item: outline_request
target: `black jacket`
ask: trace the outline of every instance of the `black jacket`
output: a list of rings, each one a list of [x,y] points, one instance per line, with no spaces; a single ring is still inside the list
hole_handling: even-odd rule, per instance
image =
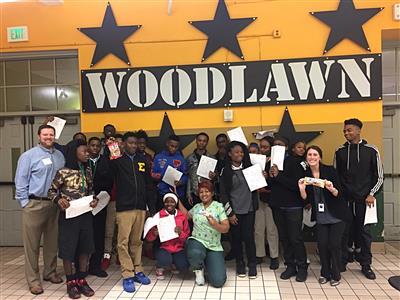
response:
[[[324,188],[323,193],[324,197],[328,210],[335,218],[346,221],[351,221],[351,215],[346,202],[345,201],[342,194],[342,189],[338,177],[337,173],[333,166],[329,166],[320,164],[320,178],[325,179],[332,182],[333,186],[338,190],[338,194],[335,198],[331,192]],[[312,211],[311,220],[315,221],[316,217],[317,205],[314,199],[314,191],[312,185],[306,186],[307,199],[312,205]],[[313,177],[311,170],[308,167],[305,172],[305,176]]]
[[[120,158],[110,161],[111,168],[113,173],[116,187],[116,212],[131,210],[146,210],[146,204],[151,214],[155,214],[155,194],[154,187],[150,173],[150,168],[144,156],[138,153],[136,153],[132,161],[130,157],[126,154],[123,154]]]
[[[91,168],[93,176],[93,182],[94,190],[95,196],[102,191],[106,191],[110,196],[113,184],[113,178],[110,167],[110,162],[108,158],[102,155],[101,154],[99,158],[94,166],[93,162],[89,159],[88,163]]]
[[[270,207],[303,207],[305,204],[300,195],[300,192],[298,186],[298,180],[304,176],[304,168],[305,164],[302,157],[295,157],[291,155],[285,158],[284,163],[283,171],[279,171],[278,177],[269,177],[267,181],[269,186],[271,190],[270,199]]]
[[[378,149],[374,145],[368,144],[365,140],[361,140],[359,144],[351,144],[347,142],[336,150],[335,155],[334,162],[343,190],[343,195],[347,201],[364,201],[369,194],[373,195],[381,189],[383,182],[383,168]]]

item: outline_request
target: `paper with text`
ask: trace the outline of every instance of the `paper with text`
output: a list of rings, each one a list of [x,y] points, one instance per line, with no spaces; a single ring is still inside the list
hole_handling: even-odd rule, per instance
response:
[[[179,237],[178,233],[175,232],[176,224],[174,215],[169,215],[169,216],[161,218],[159,218],[159,223],[157,226],[159,234],[160,242],[163,242],[171,240]]]
[[[66,120],[62,119],[58,117],[54,117],[54,120],[50,122],[47,123],[47,125],[49,125],[55,128],[55,139],[59,139],[60,136],[66,123]]]
[[[171,186],[175,186],[175,181],[179,181],[183,174],[183,173],[176,169],[170,166],[168,166],[166,170],[162,179],[164,182]]]
[[[93,201],[93,195],[89,195],[91,196],[86,196],[69,202],[70,206],[65,210],[66,214],[66,219],[73,218],[83,214],[87,212],[92,211],[93,207],[90,207],[90,202]]]
[[[266,155],[258,154],[257,154],[250,153],[250,158],[252,165],[259,164],[262,170],[265,170],[266,162],[267,158]]]
[[[197,173],[195,173],[199,176],[209,179],[209,171],[214,172],[218,161],[216,159],[208,157],[204,155],[202,155],[198,166]]]
[[[92,214],[95,215],[107,206],[110,200],[110,196],[106,191],[102,191],[96,196],[98,200],[97,206],[92,210]]]
[[[374,224],[378,222],[377,214],[377,210],[376,201],[375,199],[373,206],[372,207],[366,206],[366,209],[364,221],[364,225],[370,224]]]
[[[263,187],[267,186],[267,183],[265,178],[262,172],[260,165],[256,164],[243,170],[243,174],[249,187],[250,191],[254,191]]]
[[[286,151],[286,147],[278,145],[274,145],[276,146],[271,147],[271,166],[276,165],[278,168],[278,170],[283,171],[283,168]]]
[[[248,143],[244,133],[241,127],[237,127],[237,128],[227,131],[228,136],[231,142],[232,141],[236,141],[241,142],[247,146],[248,146]]]

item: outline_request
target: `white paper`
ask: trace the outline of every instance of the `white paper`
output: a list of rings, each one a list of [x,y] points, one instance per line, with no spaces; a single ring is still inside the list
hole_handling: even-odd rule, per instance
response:
[[[312,209],[303,209],[303,224],[310,228],[314,226],[315,226],[316,222],[311,220]]]
[[[145,239],[148,233],[151,229],[159,224],[159,212],[152,217],[147,218],[145,224],[144,223],[143,239]]]
[[[214,172],[218,161],[216,159],[208,157],[204,155],[202,155],[197,169],[197,175],[205,178],[210,179],[209,174],[210,170],[212,172]]]
[[[266,155],[258,154],[257,154],[250,153],[250,158],[252,165],[259,164],[262,170],[265,170],[266,162],[267,158]]]
[[[92,206],[91,208],[90,206],[90,202],[93,201],[93,197],[91,194],[90,196],[86,196],[69,202],[70,206],[66,209],[66,219],[73,218],[93,210]]]
[[[272,147],[271,148],[271,166],[276,165],[278,168],[278,170],[283,171],[283,167],[284,163],[286,148],[285,146],[276,145]]]
[[[250,191],[254,191],[263,187],[267,187],[267,183],[265,177],[263,176],[261,167],[257,164],[254,165],[243,170],[243,174],[249,187]]]
[[[163,181],[171,186],[175,186],[175,181],[179,181],[183,174],[183,173],[176,169],[170,166],[168,166],[166,170],[162,179],[162,181]]]
[[[60,136],[66,123],[66,120],[56,117],[54,117],[54,120],[50,122],[47,123],[47,125],[49,125],[55,128],[55,139],[59,139]]]
[[[107,206],[110,200],[110,196],[106,191],[102,191],[96,196],[98,200],[97,206],[92,210],[92,214],[95,215]]]
[[[243,131],[241,127],[237,127],[237,128],[227,131],[227,133],[229,137],[230,141],[236,141],[241,142],[247,146],[248,146],[248,143]]]
[[[179,237],[178,233],[175,232],[176,224],[174,215],[169,215],[169,216],[161,218],[159,218],[159,224],[157,225],[160,241],[161,243],[167,241],[174,239]]]
[[[365,214],[364,225],[370,224],[374,224],[378,222],[377,213],[376,200],[374,200],[374,203],[372,207],[366,206],[366,210]]]
[[[259,131],[255,133],[255,138],[258,140],[260,140],[267,136],[273,137],[275,135],[273,134],[277,132],[276,128],[271,130]]]

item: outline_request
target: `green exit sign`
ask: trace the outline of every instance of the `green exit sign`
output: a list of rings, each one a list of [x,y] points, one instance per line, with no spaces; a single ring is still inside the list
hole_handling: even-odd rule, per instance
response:
[[[28,41],[28,27],[26,26],[19,26],[15,27],[8,27],[7,30],[8,42],[15,42]]]

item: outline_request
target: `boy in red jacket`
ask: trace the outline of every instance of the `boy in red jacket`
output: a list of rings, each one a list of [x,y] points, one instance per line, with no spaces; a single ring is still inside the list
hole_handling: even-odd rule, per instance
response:
[[[164,269],[169,268],[173,269],[174,265],[178,271],[182,272],[186,270],[189,266],[184,248],[186,241],[190,234],[190,231],[187,218],[182,212],[177,209],[178,199],[176,195],[172,193],[166,193],[163,198],[164,208],[153,217],[158,218],[163,218],[174,214],[176,224],[175,231],[179,236],[179,237],[161,243],[159,247],[155,252],[157,264],[156,274],[157,278],[161,280],[164,279]],[[151,241],[158,239],[158,231],[157,227],[153,227],[146,236],[146,240]]]

